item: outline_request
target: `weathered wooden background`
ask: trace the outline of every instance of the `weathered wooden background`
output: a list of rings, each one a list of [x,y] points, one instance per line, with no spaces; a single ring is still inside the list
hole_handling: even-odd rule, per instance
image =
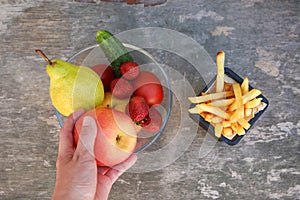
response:
[[[298,199],[300,195],[299,145],[300,141],[300,93],[299,89],[300,83],[300,2],[296,0],[285,1],[247,0],[240,1],[230,0],[211,1],[207,0],[170,0],[160,6],[148,7],[118,3],[101,2],[96,4],[72,1],[10,0],[0,0],[0,7],[0,137],[0,199],[50,199],[52,194],[55,181],[55,165],[57,150],[59,127],[52,108],[48,92],[49,81],[41,59],[35,54],[34,49],[41,48],[51,57],[67,58],[80,49],[95,43],[94,34],[100,28],[117,33],[134,28],[151,26],[168,28],[182,32],[199,42],[213,58],[220,49],[227,53],[226,64],[242,76],[249,76],[251,84],[261,89],[270,102],[270,107],[246,137],[238,145],[231,147],[223,143],[218,143],[211,153],[204,159],[198,159],[199,145],[204,132],[200,129],[197,137],[185,153],[174,163],[157,171],[146,173],[126,173],[115,183],[109,199],[285,199]]]

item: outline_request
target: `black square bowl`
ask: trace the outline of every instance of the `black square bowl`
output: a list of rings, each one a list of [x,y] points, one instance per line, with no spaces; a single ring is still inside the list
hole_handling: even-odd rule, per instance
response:
[[[191,114],[191,117],[198,122],[200,126],[207,130],[209,133],[214,135],[214,128],[209,122],[205,121],[203,117],[201,115],[195,114]],[[262,110],[261,110],[257,113],[255,115],[249,122],[251,125],[249,129],[245,131],[245,136],[246,135],[248,131],[252,128],[254,124],[261,116],[266,110],[268,108],[269,104],[268,100],[262,95],[259,95],[258,98],[262,98],[262,102],[266,104]],[[240,137],[237,133],[232,139],[229,139],[222,135],[220,139],[221,140],[222,140],[229,145],[234,145],[238,144],[243,137],[244,135],[240,135]],[[224,69],[224,73],[235,81],[240,84],[243,82],[243,79],[229,68],[225,67]],[[216,80],[216,75],[202,91],[203,92],[207,92],[212,85],[213,85]],[[250,84],[249,86],[249,90],[253,89],[253,88]],[[192,103],[191,108],[194,107],[194,103],[193,105]]]

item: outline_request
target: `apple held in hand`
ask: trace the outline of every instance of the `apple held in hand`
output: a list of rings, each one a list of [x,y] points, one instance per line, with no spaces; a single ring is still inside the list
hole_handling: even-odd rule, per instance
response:
[[[103,83],[105,92],[111,91],[110,90],[110,84],[112,81],[112,80],[116,78],[112,67],[105,64],[100,64],[93,66],[91,69],[96,72],[101,79],[102,83]]]
[[[104,108],[98,107],[93,110],[87,112],[76,122],[74,132],[74,139],[76,147],[80,138],[79,134],[82,126],[82,121],[85,116],[91,116],[96,120],[98,128],[97,134],[95,142],[94,152],[98,167],[99,166],[113,166],[122,162],[126,160],[133,152],[135,148],[137,141],[136,131],[132,121],[126,114],[116,110],[109,108]]]

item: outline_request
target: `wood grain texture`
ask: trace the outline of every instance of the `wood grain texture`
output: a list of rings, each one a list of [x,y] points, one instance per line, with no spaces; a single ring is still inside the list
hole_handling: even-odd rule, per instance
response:
[[[152,172],[135,174],[126,172],[114,185],[109,199],[274,199],[296,199],[300,196],[299,169],[300,114],[299,102],[300,52],[299,1],[273,1],[253,0],[245,1],[223,0],[217,3],[207,0],[180,0],[168,1],[165,5],[145,8],[141,5],[132,5],[102,2],[98,4],[80,3],[75,1],[5,0],[0,2],[1,9],[0,36],[0,162],[0,199],[50,199],[52,194],[55,182],[55,164],[56,160],[59,128],[48,94],[49,80],[44,68],[45,64],[33,50],[37,48],[43,49],[50,58],[55,57],[66,59],[78,50],[95,43],[94,35],[98,29],[106,29],[116,33],[139,27],[154,26],[174,29],[191,37],[201,44],[213,59],[218,51],[224,50],[227,56],[225,64],[243,77],[248,76],[251,84],[262,90],[264,95],[269,99],[271,106],[250,132],[237,146],[230,147],[220,141],[206,158],[199,159],[198,154],[205,132],[200,128],[192,144],[177,161],[165,168]],[[172,60],[172,55],[161,55],[168,65],[180,70],[183,63]],[[157,146],[168,143],[169,137],[163,136]]]

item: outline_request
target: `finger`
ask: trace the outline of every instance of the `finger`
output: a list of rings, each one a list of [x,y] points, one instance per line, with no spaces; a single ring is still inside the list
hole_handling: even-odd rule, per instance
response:
[[[103,174],[98,173],[97,176],[97,180],[96,193],[94,199],[95,200],[107,200],[112,187],[112,183],[109,177],[105,176],[101,175]]]
[[[59,150],[58,155],[62,157],[66,155],[70,155],[70,153],[74,153],[73,135],[73,131],[74,125],[75,123],[78,119],[85,111],[82,109],[79,110],[75,112],[67,118],[64,124],[64,125],[60,131],[59,140]]]
[[[74,157],[77,159],[92,160],[94,161],[95,160],[94,155],[94,145],[97,132],[97,126],[95,121],[92,117],[88,116],[85,116],[82,123],[82,127],[79,135],[79,139],[77,147],[75,151]]]
[[[117,165],[116,165],[108,171],[105,175],[109,177],[113,183],[127,170],[131,167],[133,166],[137,159],[137,156],[134,154],[132,154],[127,160]]]

